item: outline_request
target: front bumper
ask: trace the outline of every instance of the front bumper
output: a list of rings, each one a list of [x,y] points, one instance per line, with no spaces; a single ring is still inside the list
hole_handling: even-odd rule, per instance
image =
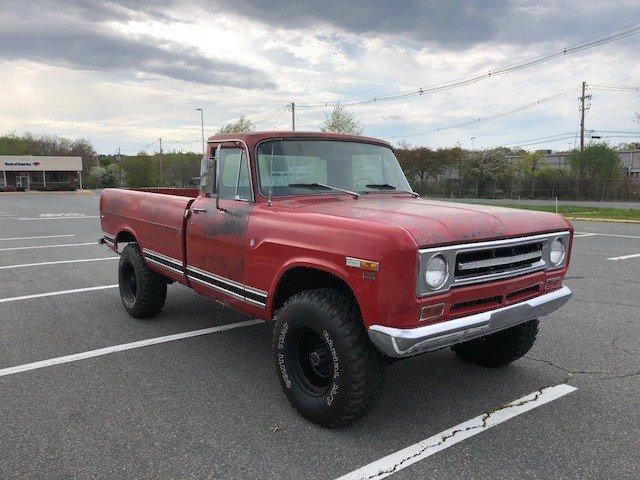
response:
[[[369,337],[374,345],[385,355],[396,358],[409,356],[442,348],[483,336],[547,315],[560,308],[568,301],[572,294],[571,290],[564,286],[559,289],[528,300],[490,311],[438,323],[410,329],[401,329],[377,325],[372,325],[368,330]]]

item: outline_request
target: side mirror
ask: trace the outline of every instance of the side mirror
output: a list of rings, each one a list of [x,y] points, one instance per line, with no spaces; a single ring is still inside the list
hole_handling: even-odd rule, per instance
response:
[[[216,188],[214,190],[217,196],[219,193],[220,165],[220,157],[221,147],[219,144],[216,148],[214,156],[215,168],[215,176],[212,183],[215,187]]]

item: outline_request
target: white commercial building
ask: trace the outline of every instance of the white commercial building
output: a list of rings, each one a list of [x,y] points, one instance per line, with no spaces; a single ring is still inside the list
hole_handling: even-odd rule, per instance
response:
[[[0,156],[0,190],[74,190],[82,187],[82,157],[44,156]]]

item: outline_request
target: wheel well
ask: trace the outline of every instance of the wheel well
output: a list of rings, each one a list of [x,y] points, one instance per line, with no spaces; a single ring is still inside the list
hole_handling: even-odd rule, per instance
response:
[[[117,245],[119,243],[137,242],[137,241],[133,234],[127,231],[120,231],[117,235],[115,240]]]
[[[285,273],[280,280],[275,293],[272,312],[274,312],[281,308],[288,299],[297,294],[306,290],[321,288],[333,288],[345,291],[350,295],[357,304],[357,300],[350,287],[344,280],[333,274],[313,268],[305,267],[294,267]]]

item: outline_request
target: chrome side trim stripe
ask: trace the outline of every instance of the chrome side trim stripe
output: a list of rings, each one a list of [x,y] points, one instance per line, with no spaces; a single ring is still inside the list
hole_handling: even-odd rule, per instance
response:
[[[208,287],[213,288],[241,299],[248,303],[264,308],[268,297],[267,292],[211,273],[193,266],[187,265],[187,274],[188,278]]]
[[[103,231],[102,233],[105,241],[111,244],[115,244],[115,237]]]
[[[206,287],[211,288],[224,294],[238,299],[255,306],[262,308],[266,307],[268,292],[222,277],[198,268],[188,265],[186,272],[188,279]],[[143,255],[146,260],[157,266],[167,269],[180,275],[185,274],[181,261],[148,249],[143,249]]]

